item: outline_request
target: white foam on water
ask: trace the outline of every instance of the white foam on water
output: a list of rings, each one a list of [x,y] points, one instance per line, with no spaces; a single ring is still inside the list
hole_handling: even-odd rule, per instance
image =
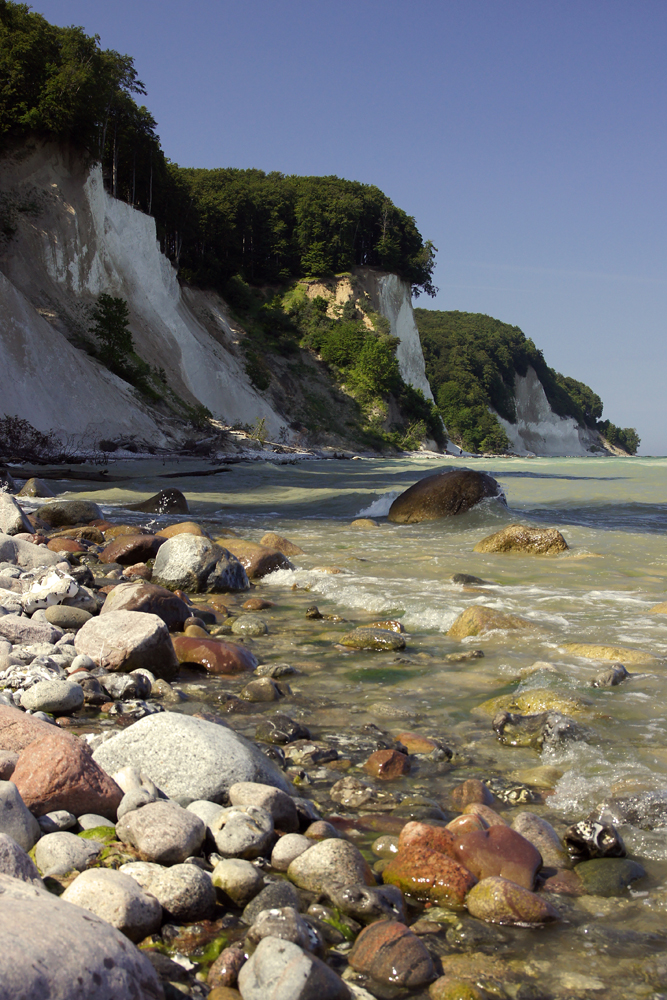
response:
[[[356,518],[365,517],[383,517],[387,515],[394,500],[400,495],[400,491],[388,491],[370,504],[368,507],[361,510],[355,515]]]

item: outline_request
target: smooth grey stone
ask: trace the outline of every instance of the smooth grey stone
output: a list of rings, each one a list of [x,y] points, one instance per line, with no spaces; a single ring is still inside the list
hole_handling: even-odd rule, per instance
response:
[[[292,798],[284,792],[272,786],[257,782],[238,782],[231,786],[229,793],[229,800],[232,805],[256,805],[268,811],[272,816],[276,827],[287,833],[299,830],[299,822],[296,807]]]
[[[61,630],[48,623],[33,622],[32,619],[14,614],[7,614],[0,619],[0,634],[14,644],[23,644],[46,643],[53,645],[63,634]]]
[[[117,814],[118,821],[128,813],[132,812],[148,804],[157,800],[157,795],[145,788],[133,789],[125,793],[118,807]]]
[[[96,666],[95,661],[89,656],[85,654],[76,654],[71,662],[71,670],[85,669],[86,670],[93,670]]]
[[[107,827],[115,829],[115,824],[107,818],[96,814],[88,813],[78,817],[77,821],[81,829],[84,830],[94,829],[98,827]]]
[[[39,512],[40,519],[53,528],[70,526],[102,519],[103,515],[99,506],[93,501],[81,499],[61,500],[52,501],[40,507]]]
[[[35,849],[35,861],[43,875],[62,876],[73,870],[82,871],[87,865],[89,861],[97,856],[104,846],[101,842],[89,839],[80,838],[74,834],[67,832],[61,831],[45,835],[39,840]]]
[[[91,868],[77,876],[62,895],[62,899],[88,910],[118,929],[132,941],[139,941],[158,930],[162,919],[162,908],[154,896],[143,891],[139,884],[129,876],[113,869]]]
[[[155,558],[152,579],[153,583],[171,590],[184,590],[188,592],[239,590],[249,590],[249,582],[245,570],[237,559],[220,546],[206,538],[187,534],[180,534],[168,539],[160,548]]]
[[[326,894],[333,904],[343,913],[362,923],[369,923],[383,919],[396,920],[406,924],[406,912],[402,892],[398,887],[392,885],[370,886],[363,884],[354,885],[333,885],[327,889]]]
[[[151,686],[145,677],[132,673],[128,674],[114,673],[96,675],[97,679],[113,700],[123,700],[144,699],[150,695]]]
[[[38,817],[38,823],[43,834],[46,834],[69,830],[76,826],[77,822],[76,816],[67,810],[57,810]]]
[[[44,610],[44,616],[47,622],[65,630],[78,630],[92,617],[91,612],[80,607],[59,604],[48,607]]]
[[[188,812],[176,803],[160,800],[146,805],[123,816],[116,826],[117,835],[122,842],[130,844],[148,859],[161,864],[172,864],[184,862],[186,858],[199,852],[205,836],[205,827],[203,822],[192,813]]]
[[[164,1000],[162,986],[151,964],[145,956],[107,922],[34,885],[0,874],[0,939],[6,944],[0,951],[0,994],[4,1000],[45,1000],[131,1000]]]
[[[35,865],[29,856],[11,837],[4,833],[0,833],[0,873],[30,883],[43,886],[43,882]]]
[[[597,858],[579,863],[575,866],[574,870],[582,880],[585,892],[590,895],[606,897],[624,896],[630,884],[646,876],[646,870],[638,863],[626,858],[610,858]]]
[[[522,811],[515,818],[512,824],[512,828],[527,840],[538,850],[542,857],[543,866],[557,868],[571,868],[572,863],[568,853],[565,849],[560,838],[554,828],[547,821],[535,814],[528,811]]]
[[[178,672],[178,663],[167,625],[156,615],[143,612],[123,611],[112,611],[107,614],[92,618],[76,633],[75,646],[77,652],[88,655],[107,671],[125,673],[142,666],[148,667],[155,675],[170,679]]]
[[[212,839],[214,835],[212,825],[224,811],[224,807],[216,803],[205,800],[195,800],[187,805],[187,810],[193,813],[203,821],[207,829],[207,833]]]
[[[249,862],[241,859],[230,858],[219,860],[216,864],[211,876],[214,887],[218,889],[232,900],[237,906],[246,906],[262,889],[264,885],[264,879],[260,870]]]
[[[331,968],[315,956],[304,952],[297,944],[272,937],[265,937],[247,962],[241,968],[238,979],[239,988],[244,1000],[349,1000],[350,992],[347,986]]]
[[[613,664],[608,668],[602,671],[595,676],[590,684],[594,687],[608,687],[617,686],[631,676],[623,664]]]
[[[255,946],[266,937],[273,937],[296,944],[305,951],[312,952],[321,950],[323,946],[320,936],[309,927],[294,907],[288,906],[261,911],[247,933],[246,941]]]
[[[182,924],[211,918],[216,904],[216,892],[210,875],[195,865],[186,863],[174,865],[168,868],[153,864],[131,863],[121,866],[121,871],[135,879],[145,891],[155,896],[161,905],[167,920]]]
[[[18,566],[22,569],[32,569],[47,566],[55,566],[63,560],[60,553],[53,552],[44,545],[38,545],[0,533],[0,562],[6,561]]]
[[[0,832],[7,834],[25,851],[30,851],[41,836],[41,832],[38,822],[23,801],[16,785],[9,781],[0,781]]]
[[[296,833],[288,833],[277,840],[271,855],[271,867],[278,871],[287,871],[290,863],[314,845],[313,841],[303,835]]]
[[[268,853],[275,837],[273,819],[268,811],[258,806],[249,805],[245,806],[233,806],[222,809],[217,818],[210,824],[218,853],[224,857],[235,857],[250,860]]]
[[[252,926],[261,911],[289,906],[299,910],[301,906],[301,900],[297,890],[291,883],[284,879],[269,883],[245,906],[241,918],[242,922]]]
[[[84,701],[84,692],[80,685],[68,680],[57,680],[40,681],[25,691],[21,698],[21,707],[31,711],[43,711],[55,714],[68,714],[82,708]]]
[[[35,529],[31,525],[18,502],[0,488],[0,532],[10,536],[25,532],[33,534]]]
[[[266,634],[268,630],[266,623],[261,619],[253,615],[242,615],[231,623],[231,632],[237,635],[258,636]]]
[[[174,712],[166,712],[143,718],[101,745],[93,754],[94,759],[109,775],[129,765],[136,766],[170,797],[182,801],[206,800],[214,802],[224,802],[231,786],[240,781],[258,781],[290,792],[290,786],[283,774],[251,743],[227,727]]]
[[[326,839],[315,844],[291,863],[288,870],[288,877],[301,888],[316,892],[327,891],[332,885],[355,885],[364,883],[368,872],[367,863],[356,846],[348,841],[340,839]]]

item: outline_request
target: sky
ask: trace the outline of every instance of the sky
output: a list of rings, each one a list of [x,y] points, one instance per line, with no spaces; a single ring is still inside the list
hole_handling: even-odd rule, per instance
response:
[[[665,376],[667,372],[667,133],[665,129],[667,62],[667,4],[662,0],[446,0],[242,0],[118,0],[105,4],[81,0],[33,0],[32,8],[58,25],[75,24],[100,37],[102,46],[133,55],[166,155],[183,166],[256,168],[306,175],[332,174],[376,185],[415,219],[421,234],[437,246],[436,299],[419,298],[419,306],[486,313],[520,328],[542,349],[549,365],[591,386],[605,401],[604,416],[621,426],[636,426],[642,440],[639,454],[667,455]]]

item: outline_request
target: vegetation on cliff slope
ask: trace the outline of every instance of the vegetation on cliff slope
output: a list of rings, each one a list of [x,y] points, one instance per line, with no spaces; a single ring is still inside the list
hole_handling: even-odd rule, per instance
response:
[[[415,314],[425,358],[427,375],[449,433],[465,450],[501,452],[510,447],[507,435],[490,407],[511,424],[516,421],[514,389],[516,375],[524,376],[531,365],[541,382],[552,410],[559,416],[572,417],[580,424],[599,430],[610,443],[634,455],[639,444],[639,437],[633,428],[620,429],[608,421],[601,421],[603,403],[599,396],[583,383],[560,374],[546,364],[543,354],[520,329],[483,314],[432,310],[417,308]]]

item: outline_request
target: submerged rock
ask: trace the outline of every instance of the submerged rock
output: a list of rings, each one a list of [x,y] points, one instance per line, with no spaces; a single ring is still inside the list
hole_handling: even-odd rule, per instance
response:
[[[544,745],[553,746],[566,742],[584,739],[584,733],[574,720],[557,712],[545,712],[529,715],[524,715],[502,711],[494,717],[492,725],[500,741],[506,745],[521,747],[531,747],[540,751]]]
[[[447,635],[457,639],[480,635],[497,630],[527,631],[536,628],[534,623],[518,616],[504,613],[483,605],[472,605],[459,615],[450,628]]]
[[[388,514],[388,521],[395,523],[417,523],[464,513],[485,498],[496,498],[504,502],[504,495],[498,482],[488,474],[466,469],[453,469],[428,476],[416,483],[394,500]]]
[[[173,646],[179,663],[192,665],[205,669],[209,674],[226,675],[234,675],[254,670],[257,665],[257,659],[250,650],[241,645],[214,639],[207,639],[184,635],[174,637]]]
[[[39,519],[54,528],[83,523],[87,524],[93,521],[102,519],[102,512],[99,506],[91,500],[63,500],[50,502],[39,508]]]
[[[559,914],[549,902],[535,893],[502,877],[490,877],[479,882],[469,893],[466,901],[469,912],[473,917],[493,923],[527,925],[541,924],[560,920]]]
[[[474,551],[482,553],[505,552],[515,552],[531,555],[555,555],[567,550],[568,546],[563,536],[556,528],[536,528],[519,524],[511,524],[503,529],[484,538],[474,546]]]
[[[631,663],[657,666],[660,662],[659,658],[643,650],[624,647],[582,643],[566,643],[561,647],[571,655],[597,660],[609,660],[619,662],[620,664]]]
[[[367,649],[388,651],[395,651],[404,649],[406,645],[404,637],[399,633],[385,629],[373,628],[357,628],[339,639],[341,644],[359,650]]]
[[[628,859],[607,857],[588,860],[576,865],[574,871],[581,880],[585,894],[607,897],[621,896],[625,894],[627,889],[631,883],[644,877],[646,873],[643,867],[638,863]]]
[[[147,513],[157,514],[178,513],[189,513],[189,508],[186,498],[180,490],[173,488],[163,490],[144,501],[133,504],[125,505],[125,509]]]

